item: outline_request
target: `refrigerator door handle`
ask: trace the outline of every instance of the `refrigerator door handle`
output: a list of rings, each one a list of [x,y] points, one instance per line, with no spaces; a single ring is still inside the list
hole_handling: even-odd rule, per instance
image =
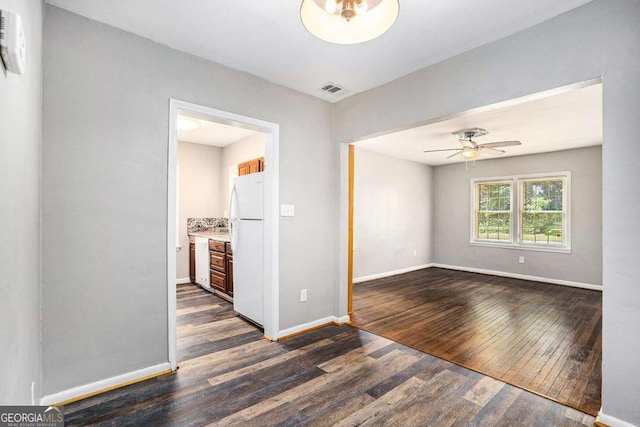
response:
[[[232,251],[235,251],[236,244],[235,243],[235,235],[236,221],[237,217],[233,215],[233,209],[237,202],[236,188],[234,184],[230,195],[229,208],[229,229],[230,243]]]

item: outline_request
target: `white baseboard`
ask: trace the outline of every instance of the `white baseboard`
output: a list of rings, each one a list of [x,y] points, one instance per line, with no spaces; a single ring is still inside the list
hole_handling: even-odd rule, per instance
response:
[[[434,264],[425,264],[423,265],[415,266],[401,269],[397,270],[374,274],[365,276],[358,277],[353,279],[353,283],[358,283],[371,280],[388,277],[396,275],[414,271],[419,270],[430,267]]]
[[[85,396],[91,395],[101,391],[112,389],[144,378],[149,377],[171,370],[171,364],[167,362],[120,375],[115,376],[88,384],[76,387],[52,394],[44,396],[40,399],[40,405],[46,406],[59,404]]]
[[[605,414],[600,410],[598,413],[597,421],[606,425],[610,427],[636,427],[635,425],[618,419],[614,417]]]
[[[589,284],[577,282],[555,279],[533,276],[514,273],[490,270],[477,268],[440,264],[434,263],[429,266],[435,267],[456,270],[478,273],[525,280],[542,282],[579,288],[602,291],[602,285]]]
[[[176,285],[187,284],[191,283],[190,278],[178,278],[180,279],[176,279]]]
[[[339,317],[335,316],[330,316],[310,322],[302,324],[289,328],[279,331],[277,338],[285,337],[302,332],[312,329],[316,327],[325,325],[333,323],[346,323],[350,321],[350,317],[347,315]]]
[[[350,322],[350,316],[348,315],[343,315],[345,316],[337,317],[334,316],[334,322],[340,324],[342,324]]]

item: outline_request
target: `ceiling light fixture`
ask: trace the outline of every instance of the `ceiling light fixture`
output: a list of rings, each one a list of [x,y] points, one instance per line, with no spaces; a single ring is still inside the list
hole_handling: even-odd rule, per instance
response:
[[[479,150],[475,148],[473,148],[465,147],[461,153],[462,157],[466,159],[473,159],[477,158],[479,154]]]
[[[198,128],[202,126],[199,120],[179,116],[177,120],[177,128],[180,130],[193,130]]]
[[[399,5],[398,0],[303,0],[301,5],[300,16],[304,26],[312,34],[322,40],[337,44],[356,44],[371,40],[385,33],[396,22],[399,12]]]

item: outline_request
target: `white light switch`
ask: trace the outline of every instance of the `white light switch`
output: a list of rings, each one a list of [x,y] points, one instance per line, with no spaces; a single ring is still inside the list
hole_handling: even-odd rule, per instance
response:
[[[284,217],[291,217],[295,216],[295,207],[294,205],[286,204],[281,204],[281,216]]]

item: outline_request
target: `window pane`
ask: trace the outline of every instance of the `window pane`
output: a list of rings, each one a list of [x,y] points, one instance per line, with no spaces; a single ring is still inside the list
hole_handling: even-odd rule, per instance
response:
[[[521,219],[522,223],[521,227],[522,231],[521,236],[522,243],[562,244],[563,244],[563,232],[564,228],[563,224],[564,216],[562,213],[555,213],[549,210],[548,212],[522,213]]]
[[[545,180],[532,180],[522,182],[522,195],[523,193],[522,207],[523,211],[563,211],[563,189],[564,179],[547,179]]]
[[[478,210],[476,211],[475,238],[483,240],[512,241],[511,234],[511,194],[512,182],[494,182],[492,183],[480,183],[476,185],[476,193]]]
[[[478,196],[478,211],[510,211],[511,193],[511,183],[484,183],[477,185],[476,189]]]
[[[510,232],[511,233],[511,213],[478,213],[476,238],[481,239],[507,241],[511,240]]]

